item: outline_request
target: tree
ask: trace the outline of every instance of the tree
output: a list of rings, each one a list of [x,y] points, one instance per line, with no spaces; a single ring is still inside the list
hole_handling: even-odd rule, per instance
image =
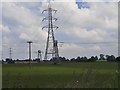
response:
[[[87,57],[85,57],[87,56],[83,57],[84,61],[88,61]]]
[[[76,60],[77,59],[73,58],[69,61],[75,62]]]
[[[111,56],[112,61],[116,61],[114,60],[116,59],[114,55],[111,55]]]
[[[108,60],[109,55],[106,55],[106,60]]]
[[[89,57],[89,61],[96,61],[96,58],[93,56],[92,55],[90,59]]]
[[[69,59],[66,59],[66,61],[69,61]]]
[[[107,56],[107,61],[115,61],[116,59],[114,55],[110,55],[112,56]]]
[[[15,63],[14,62],[12,59],[8,58],[6,58],[6,62],[11,64]]]
[[[80,62],[81,58],[78,56],[76,59],[77,62]]]
[[[66,60],[66,58],[64,57],[59,57],[59,58],[61,62],[65,62]]]
[[[95,59],[98,60],[98,58],[99,57],[95,56]]]
[[[87,62],[88,61],[87,57],[83,56],[85,57],[81,57],[79,61],[82,62]]]
[[[120,56],[116,58],[116,61],[120,61]]]
[[[104,55],[105,54],[100,54],[100,56],[99,60],[105,60]]]

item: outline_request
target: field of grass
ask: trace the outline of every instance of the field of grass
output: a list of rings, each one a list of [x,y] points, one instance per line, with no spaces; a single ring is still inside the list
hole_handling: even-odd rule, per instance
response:
[[[2,87],[2,64],[0,62],[0,90]]]
[[[68,62],[70,63],[63,63],[59,65],[54,65],[46,63],[35,64],[31,64],[31,67],[29,67],[29,64],[4,64],[2,68],[3,89],[4,88],[117,88],[118,86],[118,63],[116,62],[88,62],[72,63]]]

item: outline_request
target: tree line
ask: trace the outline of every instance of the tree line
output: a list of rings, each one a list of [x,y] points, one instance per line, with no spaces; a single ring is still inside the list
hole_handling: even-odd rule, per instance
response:
[[[115,62],[116,62],[120,61],[120,56],[116,57],[113,55],[108,55],[100,54],[99,59],[98,56],[92,56],[89,58],[85,56],[83,57],[77,56],[79,57],[75,58],[68,59],[64,57],[54,58],[49,59],[51,60],[42,60],[44,62],[51,62],[58,63],[58,61],[63,62],[89,62],[102,61]],[[23,60],[18,60],[20,59],[14,60],[7,58],[6,57],[6,62],[9,63],[14,63],[15,61],[19,61],[17,62],[21,61],[25,62],[23,61],[28,61],[29,63],[29,59]],[[42,61],[40,59],[36,58],[38,59],[34,59],[30,61],[37,61],[38,63]],[[4,62],[3,59],[2,61]]]
[[[102,61],[115,62],[120,61],[120,56],[118,57],[113,56],[115,55],[108,55],[100,54],[100,55],[99,59],[98,56],[92,56],[89,58],[85,57],[87,56],[82,57],[78,56],[79,57],[75,58],[68,59],[64,57],[59,57],[59,60],[62,62],[70,61],[71,62],[89,62]],[[57,58],[53,58],[49,61],[55,61],[56,59]]]

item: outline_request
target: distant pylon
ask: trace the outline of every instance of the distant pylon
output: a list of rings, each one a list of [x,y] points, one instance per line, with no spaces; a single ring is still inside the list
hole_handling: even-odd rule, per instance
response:
[[[49,2],[48,8],[42,12],[46,11],[48,15],[48,17],[42,19],[44,20],[42,21],[47,20],[48,20],[48,25],[43,27],[42,29],[47,28],[48,30],[48,34],[47,41],[46,45],[45,54],[44,60],[48,60],[48,58],[58,58],[59,56],[57,44],[57,41],[55,40],[54,33],[54,29],[57,29],[58,27],[54,25],[53,26],[53,21],[56,21],[58,19],[53,17],[53,12],[55,12],[56,14],[57,10],[52,9],[50,4]],[[51,57],[50,55],[51,53]]]
[[[12,59],[12,48],[10,48],[9,55],[10,53],[9,59]]]

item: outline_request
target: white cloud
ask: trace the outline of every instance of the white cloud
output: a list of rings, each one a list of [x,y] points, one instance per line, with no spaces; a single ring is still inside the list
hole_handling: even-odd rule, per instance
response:
[[[64,56],[68,58],[80,56],[88,56],[89,57],[93,55],[95,56],[94,52],[100,53],[101,51],[101,47],[96,45],[91,45],[88,47],[86,47],[82,45],[76,44],[71,44],[73,43],[69,44],[65,44],[61,47],[60,48],[60,55]],[[68,54],[67,55],[67,53],[68,53]]]
[[[19,37],[22,39],[27,40],[25,41],[30,40],[30,37],[25,34],[26,33],[21,33]]]
[[[16,22],[17,23],[27,26],[34,25],[38,25],[39,24],[38,21],[40,21],[40,18],[33,13],[32,14],[31,10],[26,8],[22,6],[20,6],[15,3],[3,3],[2,7],[3,11],[3,16],[6,18]]]
[[[0,25],[0,32],[4,32],[2,33],[6,32],[4,33],[10,33],[10,31],[9,27],[4,25]]]
[[[104,36],[105,36],[111,32],[111,30],[114,30],[116,33],[117,34],[118,27],[117,23],[118,17],[117,10],[118,6],[117,8],[117,3],[90,3],[91,5],[90,9],[78,9],[76,5],[73,3],[67,4],[69,3],[63,3],[63,6],[62,3],[61,2],[61,6],[56,5],[56,7],[58,6],[58,11],[59,9],[60,11],[62,6],[63,7],[62,10],[62,11],[59,16],[61,22],[59,23],[60,25],[61,26],[65,28],[62,28],[62,31],[67,33],[71,33],[71,35],[75,36],[79,36],[79,37],[81,36],[88,37],[88,39],[93,40],[91,39],[100,38],[100,36],[103,40],[105,39]],[[93,36],[96,38],[91,37],[91,38],[88,36]],[[67,6],[67,7],[65,10],[64,7]],[[101,8],[102,6],[102,10]],[[75,9],[72,9],[73,8]],[[73,13],[75,14],[72,14]],[[61,23],[63,24],[60,24]],[[73,27],[70,27],[71,26]],[[109,41],[109,38],[108,39]]]

